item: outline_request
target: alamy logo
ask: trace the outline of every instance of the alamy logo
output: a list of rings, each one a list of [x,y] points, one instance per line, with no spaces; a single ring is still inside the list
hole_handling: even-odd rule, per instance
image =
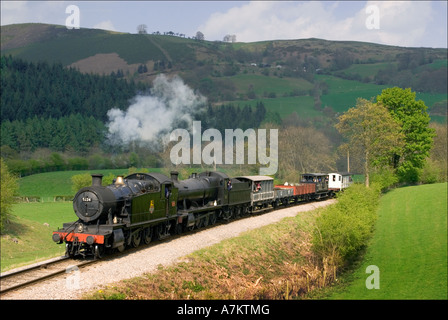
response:
[[[260,167],[259,175],[272,175],[276,173],[278,168],[278,129],[269,129],[269,149],[267,146],[268,141],[266,129],[258,129],[257,132],[253,129],[248,129],[244,131],[241,129],[226,129],[224,142],[225,146],[224,151],[224,158],[222,153],[223,149],[223,138],[220,131],[212,128],[205,130],[201,136],[201,121],[193,121],[192,148],[192,157],[190,148],[191,144],[190,133],[184,129],[176,129],[170,133],[170,141],[179,141],[170,151],[170,160],[174,165],[183,164],[200,164],[204,163],[209,165],[216,164],[234,164],[234,158],[236,158],[236,164],[244,164],[245,156],[245,138],[247,138],[247,154],[248,164],[256,164],[258,159],[258,163],[262,165],[268,165],[265,167]],[[209,142],[209,143],[202,148],[202,142]]]
[[[380,272],[378,266],[374,265],[369,265],[366,269],[366,273],[371,275],[367,277],[366,281],[365,282],[366,288],[370,290],[373,289],[380,289]]]
[[[78,6],[74,5],[70,5],[66,7],[66,14],[71,14],[66,18],[66,22],[65,24],[67,29],[80,29],[80,11]]]
[[[366,28],[370,30],[375,29],[377,30],[380,29],[380,11],[378,6],[376,5],[370,5],[366,8],[365,12],[369,15],[366,20],[365,23]]]
[[[80,271],[78,267],[76,266],[71,266],[66,268],[67,277],[66,278],[66,288],[70,290],[75,290],[80,289]]]

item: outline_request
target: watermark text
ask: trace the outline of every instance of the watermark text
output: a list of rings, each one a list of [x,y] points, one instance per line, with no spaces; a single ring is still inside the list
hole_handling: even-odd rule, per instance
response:
[[[367,5],[365,12],[368,16],[365,21],[365,25],[368,30],[372,30],[374,29],[379,30],[380,28],[380,10],[378,6],[376,5],[369,5],[368,7]]]
[[[225,129],[224,145],[225,145],[223,157],[223,137],[220,131],[212,128],[205,130],[201,135],[201,121],[193,121],[192,136],[191,140],[190,133],[185,129],[176,129],[170,133],[170,140],[179,142],[171,148],[170,155],[170,160],[174,165],[183,164],[200,164],[204,163],[208,165],[217,164],[234,164],[234,159],[236,164],[245,164],[245,139],[247,139],[247,164],[256,164],[258,158],[258,163],[266,167],[260,167],[259,175],[272,175],[276,173],[278,168],[278,129],[269,129],[269,145],[268,147],[267,129],[248,129],[244,131],[241,129]],[[208,142],[202,149],[202,142]],[[190,147],[192,143],[192,154]]]
[[[72,29],[80,29],[80,11],[78,6],[74,5],[69,5],[68,7],[67,5],[65,12],[66,14],[70,14],[66,19],[66,20],[65,24],[67,29],[71,30]]]
[[[370,290],[373,289],[380,289],[380,271],[377,265],[369,265],[366,269],[366,274],[370,274],[367,278],[365,284],[366,284],[366,288]]]

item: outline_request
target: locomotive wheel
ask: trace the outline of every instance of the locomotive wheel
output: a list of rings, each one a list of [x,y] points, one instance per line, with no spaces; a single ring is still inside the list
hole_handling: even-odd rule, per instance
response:
[[[231,219],[233,214],[232,209],[228,208],[230,209],[227,209],[223,210],[223,216],[224,220],[229,220]]]
[[[242,209],[241,207],[236,207],[235,210],[235,216],[236,218],[240,218],[242,215],[243,210]]]
[[[145,244],[149,244],[151,242],[153,234],[153,230],[152,227],[147,227],[143,232],[143,240]]]
[[[209,224],[212,225],[216,223],[217,219],[216,212],[215,212],[210,215],[210,219]]]
[[[138,233],[135,233],[132,237],[131,243],[134,248],[137,248],[140,244],[141,240],[142,236],[141,238],[141,232],[136,232]]]
[[[71,243],[67,243],[66,245],[66,249],[65,256],[73,259],[74,258],[74,254],[72,249],[72,245]]]
[[[199,223],[197,227],[198,229],[200,228],[207,227],[209,224],[209,218],[208,216],[204,216],[200,218]]]
[[[170,226],[168,222],[163,222],[155,227],[155,239],[160,240],[170,235],[169,232],[169,228]]]
[[[182,233],[183,231],[183,227],[181,223],[177,223],[175,226],[175,234],[178,235]]]
[[[103,257],[105,250],[104,246],[100,246],[96,245],[94,249],[94,255],[95,259],[101,259]]]

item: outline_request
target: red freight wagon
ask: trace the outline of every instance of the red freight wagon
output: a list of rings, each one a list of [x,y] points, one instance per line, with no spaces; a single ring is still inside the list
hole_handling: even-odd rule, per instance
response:
[[[303,183],[305,184],[295,185],[278,185],[274,186],[277,188],[286,189],[293,189],[293,195],[295,196],[299,196],[313,194],[316,192],[316,185],[313,183]]]

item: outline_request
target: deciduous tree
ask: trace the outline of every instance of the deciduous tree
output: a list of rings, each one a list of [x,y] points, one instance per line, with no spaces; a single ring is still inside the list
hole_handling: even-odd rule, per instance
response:
[[[373,167],[387,166],[391,155],[400,151],[403,144],[403,134],[399,125],[390,114],[385,106],[380,103],[375,103],[361,98],[357,100],[356,107],[350,109],[339,117],[339,123],[335,126],[347,141],[345,146],[350,150],[350,155],[363,158],[364,165],[365,181],[366,186],[369,187],[369,176]]]
[[[429,127],[430,117],[426,111],[427,107],[422,100],[416,100],[416,93],[409,88],[405,89],[396,87],[384,89],[381,94],[377,97],[377,101],[387,107],[390,114],[401,127],[400,133],[404,135],[404,145],[400,152],[395,152],[393,156],[393,164],[401,181],[406,182],[417,182],[419,178],[419,171],[424,165],[433,144],[434,130]]]
[[[3,233],[5,228],[5,223],[7,220],[7,215],[10,213],[11,207],[14,202],[14,197],[18,190],[18,186],[17,179],[9,171],[7,166],[3,160],[3,158],[0,158],[1,176],[0,175],[1,183],[1,187],[0,192],[1,196],[0,203],[0,208],[1,220],[0,218],[1,233]]]

